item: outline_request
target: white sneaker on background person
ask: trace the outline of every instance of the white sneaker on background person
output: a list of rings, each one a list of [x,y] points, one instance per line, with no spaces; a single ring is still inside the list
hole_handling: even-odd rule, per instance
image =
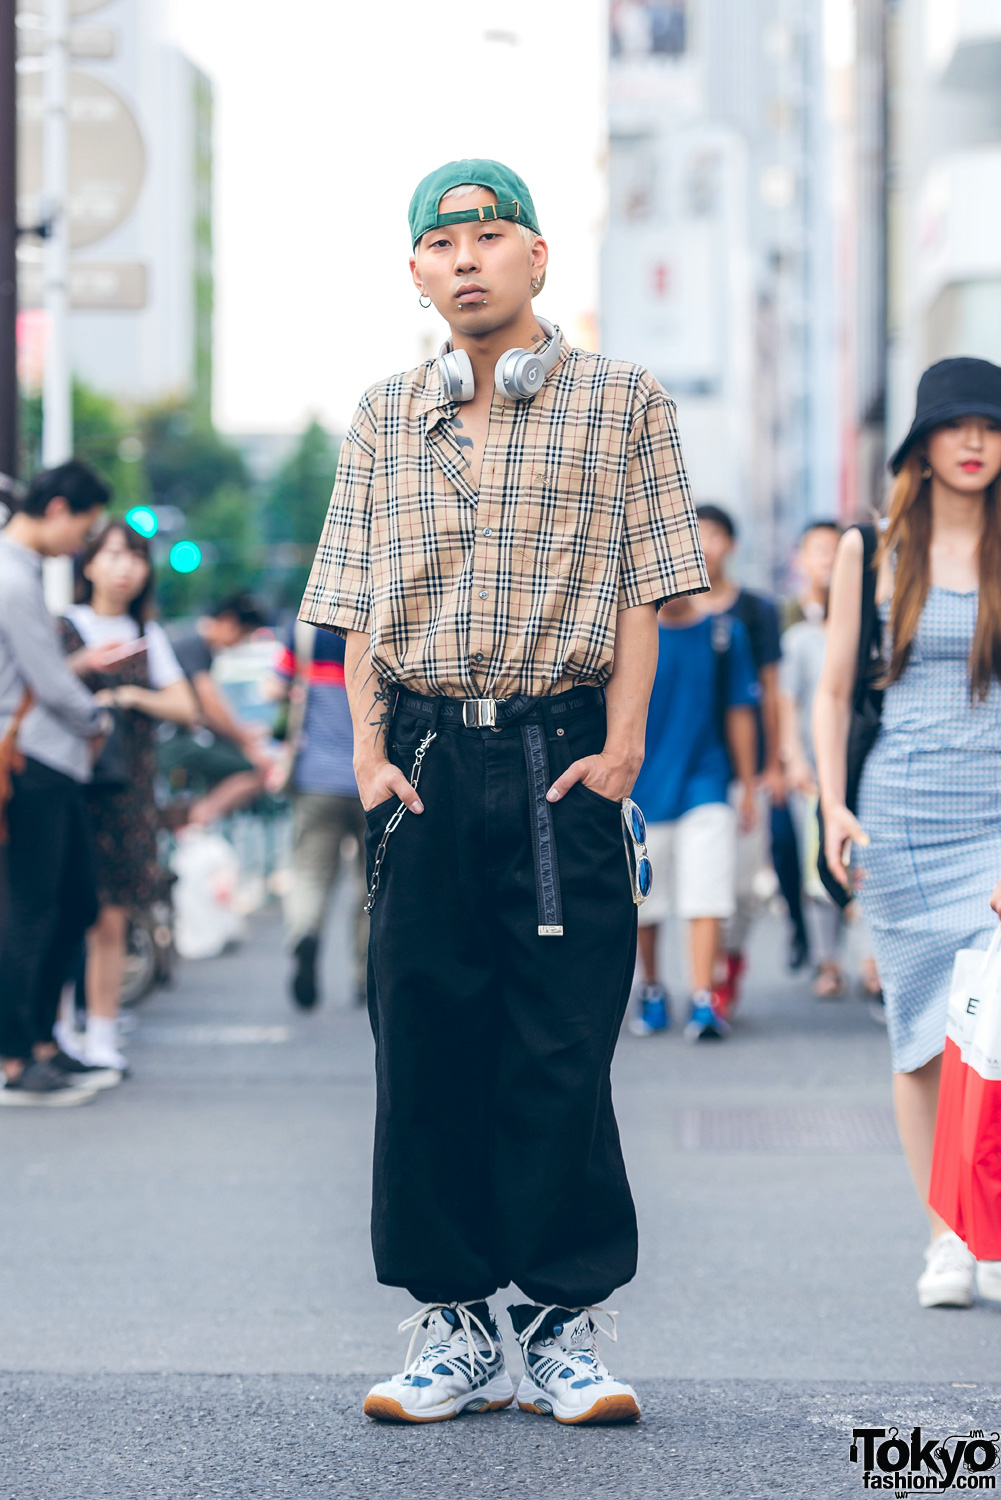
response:
[[[376,1420],[419,1423],[443,1421],[469,1412],[497,1411],[512,1404],[515,1389],[505,1367],[504,1354],[497,1328],[484,1304],[430,1304],[399,1324],[400,1331],[414,1330],[403,1372],[375,1385],[364,1400],[364,1414]],[[425,1344],[416,1358],[410,1358],[421,1331],[426,1330]]]
[[[116,1070],[124,1074],[128,1067],[127,1059],[118,1047],[118,1028],[116,1019],[88,1016],[87,1027],[82,1048],[82,1060],[92,1066]]]
[[[595,1346],[596,1326],[591,1313],[605,1312],[611,1321],[611,1329],[600,1328],[615,1340],[615,1314],[603,1308],[572,1310],[556,1307],[537,1307],[529,1304],[508,1308],[524,1356],[525,1372],[516,1395],[520,1411],[552,1417],[561,1424],[572,1425],[634,1422],[640,1419],[640,1406],[634,1388],[613,1378],[602,1362]]]
[[[1001,1302],[1001,1261],[979,1261],[976,1266],[976,1285],[979,1296],[985,1300],[997,1302]]]
[[[919,1305],[923,1307],[949,1306],[968,1307],[972,1304],[976,1263],[972,1255],[962,1240],[951,1230],[946,1230],[935,1238],[925,1251],[926,1266],[917,1283]]]

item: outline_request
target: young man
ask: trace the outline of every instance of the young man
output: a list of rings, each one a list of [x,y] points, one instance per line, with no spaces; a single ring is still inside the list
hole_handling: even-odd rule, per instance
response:
[[[158,755],[160,766],[176,789],[195,779],[208,783],[211,789],[192,804],[188,814],[190,822],[204,826],[254,801],[264,789],[270,761],[261,744],[262,726],[240,722],[211,672],[215,655],[243,643],[267,622],[259,603],[245,592],[227,599],[197,621],[196,629],[173,643],[175,655],[195,694],[202,726],[194,732],[179,728],[162,741]]]
[[[624,847],[622,807],[642,762],[646,711],[657,660],[657,608],[670,596],[703,590],[707,584],[671,400],[645,370],[572,348],[531,310],[549,257],[526,184],[499,162],[453,162],[424,178],[410,204],[414,284],[451,326],[451,347],[440,357],[368,390],[341,450],[334,494],[303,605],[303,618],[346,634],[346,678],[355,731],[355,769],[366,818],[371,920],[369,1003],[378,1054],[373,1239],[379,1281],[408,1288],[424,1306],[409,1322],[426,1346],[401,1374],[373,1388],[364,1407],[373,1418],[424,1421],[508,1405],[515,1395],[486,1298],[514,1281],[525,1296],[510,1312],[526,1360],[518,1405],[569,1423],[635,1419],[640,1412],[632,1389],[608,1376],[594,1348],[593,1307],[635,1273],[636,1223],[613,1112],[608,1071],[635,964],[636,908],[627,852],[643,875],[642,853]]]
[[[287,946],[293,957],[292,996],[301,1009],[313,1009],[319,998],[316,971],[325,916],[341,868],[343,843],[350,837],[358,846],[349,866],[354,932],[354,986],[360,1004],[364,999],[368,927],[362,858],[365,824],[353,769],[353,730],[345,685],[343,637],[298,621],[286,631],[274,666],[281,693],[288,701],[288,734],[295,742],[287,747],[293,758],[288,788],[292,806],[293,837],[289,887],[284,904]]]
[[[822,623],[826,620],[830,585],[835,555],[841,534],[840,524],[833,520],[816,520],[809,523],[802,531],[795,558],[795,567],[801,583],[796,596],[786,604],[783,614],[783,626],[785,630],[800,622]]]
[[[95,1097],[86,1082],[108,1083],[107,1070],[91,1068],[62,1054],[52,1037],[59,999],[72,957],[98,912],[92,848],[82,787],[89,780],[95,744],[110,728],[110,715],[74,675],[101,670],[122,643],[87,649],[66,661],[43,597],[42,559],[78,553],[111,498],[107,487],[82,463],[73,461],[35,476],[21,505],[0,535],[0,734],[10,725],[30,690],[34,703],[22,721],[7,813],[9,836],[7,851],[8,907],[0,949],[0,1060],[3,1078],[0,1105],[74,1105]]]
[[[813,992],[820,999],[835,999],[845,993],[846,981],[837,955],[843,926],[842,913],[823,888],[817,873],[817,783],[812,731],[813,700],[822,671],[825,652],[827,603],[840,529],[835,522],[823,521],[811,523],[803,532],[795,559],[802,586],[788,613],[792,621],[783,634],[779,700],[780,752],[800,844],[804,905],[814,966]]]
[[[728,563],[737,543],[737,530],[731,515],[720,506],[708,504],[698,506],[698,517],[711,590],[696,606],[706,615],[729,616],[740,621],[746,633],[759,685],[757,770],[759,774],[758,816],[752,828],[738,836],[736,909],[726,931],[723,970],[716,987],[717,999],[723,1013],[728,1015],[737,1002],[739,985],[746,963],[744,951],[749,931],[762,905],[758,887],[759,874],[770,864],[770,809],[784,807],[785,783],[778,752],[778,665],[781,658],[779,617],[775,605],[766,596],[733,583],[727,575]],[[795,949],[802,924],[802,914],[797,928],[796,911],[792,911]],[[793,954],[790,960],[798,967],[798,955]],[[794,884],[798,896],[798,869]]]
[[[647,819],[647,844],[656,876],[651,896],[639,912],[639,945],[643,982],[630,1030],[645,1037],[670,1025],[669,998],[658,973],[656,948],[660,924],[673,912],[687,922],[692,993],[685,1035],[691,1041],[722,1038],[730,1028],[713,991],[721,922],[731,918],[735,908],[737,815],[727,800],[731,778],[740,784],[740,828],[747,833],[755,821],[756,725],[756,679],[746,635],[739,619],[702,617],[690,597],[670,599],[660,610],[660,648],[647,725],[645,761],[633,792]]]

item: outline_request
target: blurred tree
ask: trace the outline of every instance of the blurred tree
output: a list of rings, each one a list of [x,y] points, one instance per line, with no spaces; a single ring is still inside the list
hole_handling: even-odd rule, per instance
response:
[[[141,416],[140,430],[144,451],[144,464],[152,496],[156,503],[176,505],[187,512],[193,502],[203,500],[225,485],[248,486],[248,476],[240,451],[219,435],[213,427],[197,417],[190,403],[178,399],[147,407]]]
[[[258,503],[246,489],[236,484],[223,484],[212,494],[187,506],[186,536],[201,546],[204,562],[196,572],[181,575],[173,571],[166,559],[160,560],[159,553],[168,551],[166,541],[158,549],[157,590],[162,613],[168,618],[194,613],[240,590],[256,588],[260,578],[264,550],[262,542]]]
[[[92,465],[113,490],[112,510],[120,513],[148,498],[146,475],[142,464],[143,446],[138,436],[136,419],[123,405],[76,380],[73,389],[74,454]],[[42,400],[39,394],[22,398],[21,427],[23,453],[22,473],[29,476],[41,466]]]
[[[269,589],[280,606],[298,608],[328,507],[336,469],[339,444],[314,417],[305,429],[295,450],[280,468],[265,493],[263,507],[264,532],[269,544]]]

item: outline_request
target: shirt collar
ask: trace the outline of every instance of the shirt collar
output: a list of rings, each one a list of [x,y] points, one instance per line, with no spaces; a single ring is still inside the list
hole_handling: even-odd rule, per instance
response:
[[[419,411],[422,415],[433,412],[452,415],[458,408],[460,403],[445,397],[436,359],[430,363],[423,391],[419,403]],[[558,325],[554,325],[555,331],[554,337],[559,341],[559,353],[556,363],[547,375],[543,387],[555,375],[571,352],[571,347]],[[536,397],[530,397],[527,401],[533,401]]]

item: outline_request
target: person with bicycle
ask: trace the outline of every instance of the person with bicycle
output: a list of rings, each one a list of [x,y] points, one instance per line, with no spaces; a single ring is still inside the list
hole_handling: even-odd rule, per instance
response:
[[[87,1021],[82,1040],[67,1022],[59,1022],[56,1035],[64,1052],[88,1064],[123,1073],[127,1065],[116,1030],[123,976],[129,908],[150,906],[156,893],[158,813],[154,798],[156,767],[154,725],[158,720],[190,725],[197,712],[194,697],[162,627],[152,618],[155,582],[147,540],[123,521],[115,518],[89,543],[80,560],[74,603],[61,623],[66,653],[104,647],[110,653],[99,671],[86,673],[84,681],[114,714],[116,726],[95,766],[86,794],[96,853],[99,913],[88,935],[86,974]]]

